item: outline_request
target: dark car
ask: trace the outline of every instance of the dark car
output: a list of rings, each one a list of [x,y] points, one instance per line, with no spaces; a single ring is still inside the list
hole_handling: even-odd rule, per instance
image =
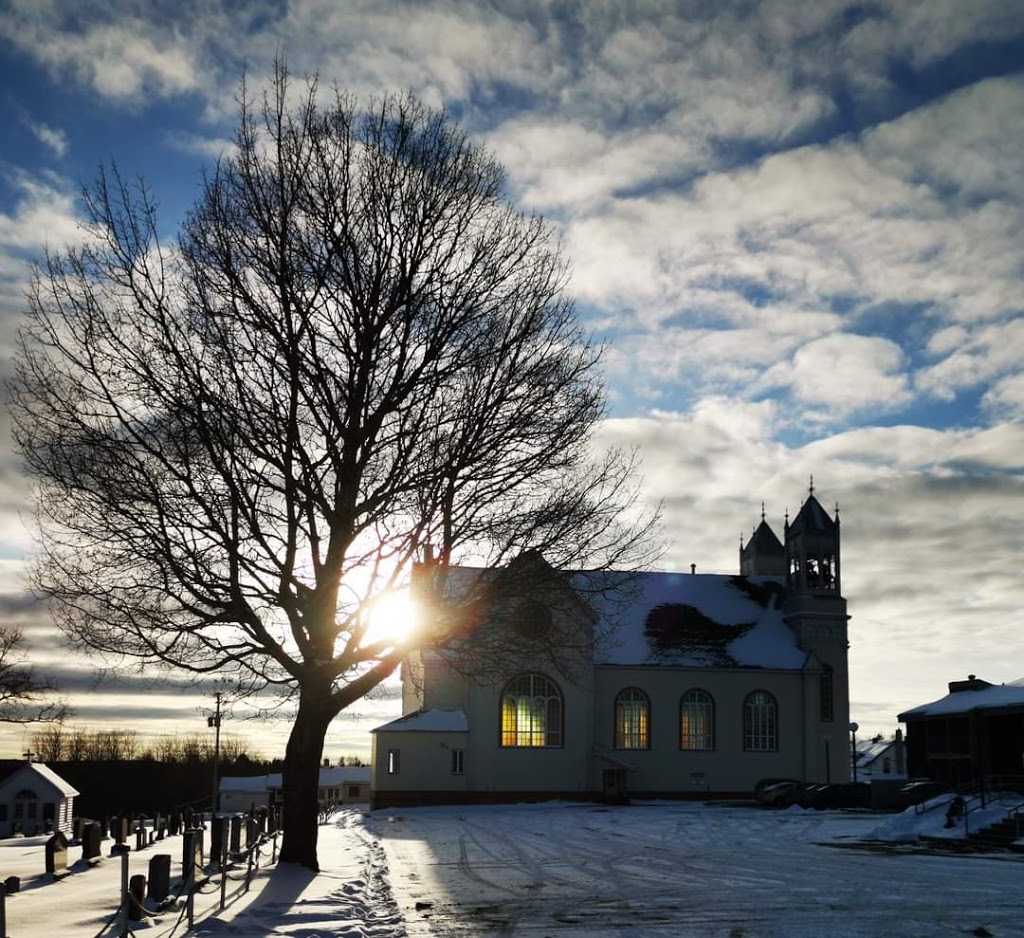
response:
[[[754,787],[754,798],[759,804],[772,805],[779,793],[794,785],[801,784],[800,780],[789,778],[780,778],[770,777],[759,780]]]
[[[855,782],[827,784],[817,787],[806,793],[802,806],[825,810],[856,808],[867,808],[870,804],[870,787],[867,783]]]
[[[814,798],[818,790],[827,787],[820,783],[801,783],[791,787],[785,791],[781,792],[774,802],[777,807],[788,807],[794,805],[804,808],[811,807]]]

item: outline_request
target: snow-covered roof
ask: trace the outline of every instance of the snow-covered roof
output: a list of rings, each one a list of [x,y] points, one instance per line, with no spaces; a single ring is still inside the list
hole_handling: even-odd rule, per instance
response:
[[[863,742],[858,739],[856,749],[856,759],[858,767],[865,767],[869,765],[895,745],[895,740],[883,738],[875,740],[874,739]]]
[[[5,783],[19,773],[35,774],[59,792],[62,797],[77,797],[80,793],[64,779],[46,765],[42,763],[32,763],[22,760],[0,760],[0,782]]]
[[[940,699],[911,709],[899,714],[898,718],[902,723],[909,719],[931,716],[965,714],[975,710],[997,709],[1007,707],[1024,707],[1024,678],[1006,684],[985,686],[974,689],[966,689],[951,693]]]
[[[697,667],[756,667],[778,669],[801,669],[808,655],[798,647],[794,634],[785,623],[780,607],[784,586],[779,578],[661,572],[622,575],[620,595],[594,599],[601,636],[595,651],[595,663],[610,665],[663,665]],[[589,584],[585,574],[573,578],[586,591]]]
[[[221,777],[219,787],[220,791],[243,792],[261,792],[281,788],[283,784],[282,773],[271,773],[265,775],[237,777]],[[370,779],[370,766],[342,766],[340,767],[321,767],[319,777],[319,788],[337,787],[346,784],[368,783]]]
[[[461,710],[423,709],[411,713],[381,726],[375,728],[370,732],[394,732],[410,730],[432,732],[466,732],[468,728],[468,722],[465,713]]]

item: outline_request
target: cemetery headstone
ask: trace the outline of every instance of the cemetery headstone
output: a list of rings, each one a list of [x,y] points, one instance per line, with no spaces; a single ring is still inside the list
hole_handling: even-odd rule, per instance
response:
[[[246,848],[244,817],[240,815],[235,815],[230,818],[230,843],[229,850],[234,856],[243,853]]]
[[[84,826],[82,834],[82,858],[88,860],[99,857],[101,853],[101,846],[102,834],[101,825],[97,822],[89,822]]]
[[[45,861],[46,873],[56,876],[61,876],[67,872],[67,864],[68,842],[66,837],[62,832],[58,831],[47,840],[45,847]]]
[[[211,826],[211,833],[210,854],[211,862],[220,862],[223,857],[227,846],[230,818],[226,816],[220,816],[213,819]]]
[[[140,825],[136,831],[136,844],[135,849],[138,851],[145,849],[148,844],[148,835],[146,829]]]
[[[20,877],[13,875],[5,878],[4,882],[6,894],[9,895],[17,893],[20,891]]]
[[[199,882],[204,878],[203,869],[203,831],[199,829],[189,829],[184,832],[183,846],[182,877],[188,880],[190,868],[194,870],[194,881]]]
[[[85,824],[87,823],[87,819],[80,817],[76,817],[73,821],[72,829],[73,839],[74,842],[79,843],[82,841]]]
[[[148,871],[149,873],[148,880],[147,897],[156,902],[161,902],[170,895],[170,880],[171,854],[157,854],[150,859]]]
[[[136,874],[131,877],[129,883],[129,892],[130,896],[128,906],[129,918],[133,921],[141,921],[145,914],[145,908],[143,903],[146,887],[146,877],[141,874]]]

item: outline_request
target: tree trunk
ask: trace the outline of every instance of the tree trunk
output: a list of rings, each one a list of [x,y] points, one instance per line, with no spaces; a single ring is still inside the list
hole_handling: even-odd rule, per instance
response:
[[[319,803],[318,804],[319,775],[326,731],[334,714],[325,703],[327,696],[303,693],[300,697],[298,712],[290,734],[286,750],[283,773],[283,838],[280,861],[298,864],[318,873],[317,847]]]

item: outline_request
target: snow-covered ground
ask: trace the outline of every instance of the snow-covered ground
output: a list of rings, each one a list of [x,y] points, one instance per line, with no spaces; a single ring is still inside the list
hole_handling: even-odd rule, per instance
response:
[[[194,935],[222,938],[412,938],[488,935],[569,938],[700,936],[710,938],[860,938],[958,936],[1024,937],[1024,854],[960,855],[927,850],[908,843],[918,834],[942,831],[943,812],[889,816],[855,812],[771,811],[746,806],[663,803],[616,807],[553,803],[537,805],[403,809],[369,814],[346,808],[320,829],[321,874],[271,867],[269,849],[248,893],[237,870],[229,881],[224,911],[219,910],[219,890],[213,882],[198,896]],[[7,902],[7,934],[12,938],[92,938],[117,934],[107,923],[116,905],[121,873],[116,857],[86,869],[80,863],[60,882],[44,884],[42,838],[0,841],[0,876],[21,873],[25,889]],[[186,934],[179,910],[168,910],[131,929],[136,936],[164,938]],[[180,871],[180,837],[131,855],[131,873],[144,872],[153,852],[172,854],[172,875]]]

